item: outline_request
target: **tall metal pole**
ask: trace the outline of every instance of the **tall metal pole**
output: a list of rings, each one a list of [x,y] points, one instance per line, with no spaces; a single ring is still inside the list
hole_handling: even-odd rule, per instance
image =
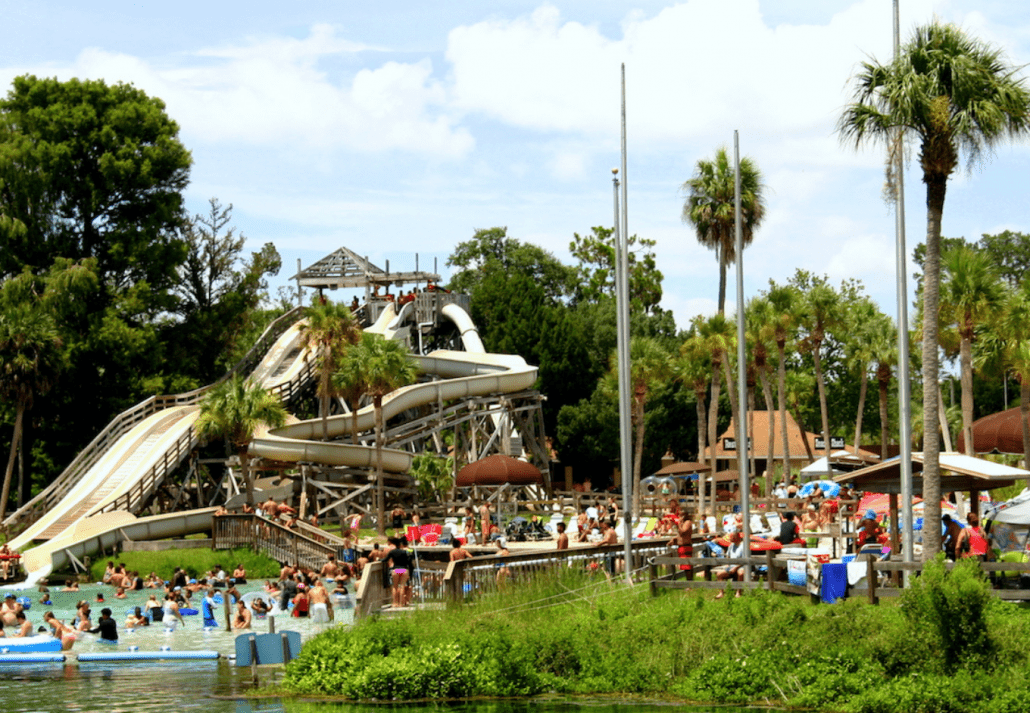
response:
[[[907,300],[905,215],[903,130],[899,128],[895,148],[895,190],[896,264],[898,327],[898,381],[900,461],[903,533],[902,546],[902,558],[904,562],[914,562],[913,543],[913,513],[912,498],[913,494],[911,448],[911,401],[909,375],[909,333]],[[900,54],[899,0],[893,1],[894,60],[898,61]],[[891,527],[897,527],[897,523],[891,523]]]
[[[744,551],[746,556],[750,557],[750,488],[748,468],[748,434],[745,415],[747,399],[745,319],[745,309],[743,279],[743,250],[740,165],[739,146],[739,132],[734,130],[735,225],[737,332],[738,388],[737,387],[738,415],[735,432],[737,443],[737,453]],[[745,565],[744,572],[745,581],[751,582],[751,568]]]
[[[624,550],[625,573],[628,583],[632,583],[631,570],[631,554],[634,478],[632,462],[631,420],[629,301],[627,270],[628,260],[627,173],[625,75],[625,64],[621,69],[622,80],[621,93],[621,164],[622,178],[621,225],[617,213],[615,234],[616,254],[616,282],[618,339],[617,346],[618,379],[619,383],[620,459],[623,486]]]

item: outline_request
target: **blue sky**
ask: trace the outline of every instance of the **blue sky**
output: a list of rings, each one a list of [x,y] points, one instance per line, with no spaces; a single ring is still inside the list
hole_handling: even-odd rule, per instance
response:
[[[857,277],[887,313],[895,313],[893,217],[881,199],[882,161],[879,150],[855,151],[838,143],[833,126],[847,98],[847,80],[867,55],[886,60],[891,52],[891,0],[756,0],[493,2],[454,2],[142,3],[0,2],[6,37],[0,48],[0,86],[22,73],[131,82],[165,101],[195,159],[187,199],[191,212],[203,211],[210,196],[234,205],[234,220],[253,250],[271,240],[285,259],[277,282],[342,245],[401,270],[443,264],[455,245],[478,229],[505,225],[513,237],[540,245],[567,261],[571,236],[612,220],[610,169],[619,163],[619,64],[628,66],[629,230],[657,241],[656,254],[665,278],[663,304],[684,327],[695,314],[714,312],[718,278],[714,254],[701,248],[680,218],[682,184],[699,158],[709,157],[739,129],[742,153],[753,158],[765,174],[769,216],[745,255],[745,295],[752,296],[772,279],[783,282],[799,267],[838,280]],[[1007,229],[1030,231],[1030,145],[1003,146],[985,163],[952,179],[945,208],[944,235],[973,238]],[[1014,65],[1030,63],[1030,4],[986,0],[902,0],[902,33],[936,15],[1004,47]],[[925,233],[924,195],[918,173],[907,173],[907,229],[910,249]]]

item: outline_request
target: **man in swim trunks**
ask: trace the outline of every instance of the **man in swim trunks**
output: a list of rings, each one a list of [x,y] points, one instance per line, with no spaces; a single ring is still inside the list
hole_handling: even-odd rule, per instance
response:
[[[337,577],[340,572],[339,566],[336,564],[335,555],[329,554],[327,558],[328,560],[326,564],[321,568],[320,573],[322,577],[331,578]]]
[[[557,524],[558,539],[557,537],[557,550],[564,550],[569,549],[569,539],[566,533],[566,526],[564,522]]]
[[[32,624],[27,619],[24,611],[21,611],[16,614],[17,624],[17,633],[11,634],[12,638],[32,636],[33,634]]]
[[[490,541],[491,525],[490,505],[488,501],[484,501],[479,510],[481,522],[482,544],[486,544]]]
[[[688,508],[684,508],[680,514],[679,522],[676,524],[677,534],[673,542],[674,545],[677,549],[678,556],[682,558],[688,558],[693,556],[693,534],[694,524],[692,518],[692,511]],[[691,571],[691,565],[680,565],[680,571]]]
[[[201,608],[203,619],[203,625],[206,627],[217,627],[218,623],[215,617],[215,613],[217,604],[214,599],[215,593],[215,588],[209,588],[205,596],[202,601]]]
[[[2,605],[0,605],[0,618],[2,618],[4,625],[11,626],[17,626],[17,621],[16,614],[24,609],[22,605],[16,601],[16,596],[12,593],[7,593]]]
[[[310,600],[311,608],[310,617],[314,622],[321,623],[327,623],[333,619],[333,614],[331,606],[329,606],[329,594],[324,585],[323,581],[318,578],[310,592]]]
[[[452,544],[452,550],[449,555],[449,561],[458,561],[472,557],[472,555],[462,546],[461,542],[455,539]]]
[[[268,519],[273,521],[278,517],[279,511],[279,505],[271,495],[268,500],[263,503],[260,507],[262,514]]]

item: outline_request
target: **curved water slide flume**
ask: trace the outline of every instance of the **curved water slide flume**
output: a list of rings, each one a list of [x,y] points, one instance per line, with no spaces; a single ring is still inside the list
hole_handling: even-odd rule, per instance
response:
[[[536,381],[537,369],[528,365],[521,356],[485,353],[477,331],[467,313],[456,305],[449,304],[441,312],[458,327],[466,351],[437,350],[426,356],[413,355],[421,373],[437,376],[442,380],[409,385],[387,395],[383,401],[384,420],[388,420],[410,409],[428,404],[496,393],[512,393],[531,388]],[[336,442],[322,442],[323,424],[322,419],[312,419],[269,431],[266,437],[254,440],[249,447],[250,454],[287,462],[314,462],[327,465],[370,468],[375,466],[375,447]],[[403,474],[410,469],[413,455],[406,451],[386,448],[382,450],[384,471]],[[326,421],[330,438],[350,435],[355,418],[351,413],[331,417]],[[369,330],[392,337],[403,321],[407,304],[398,318],[387,321],[382,318]],[[357,429],[365,432],[374,426],[374,411],[371,405],[357,411]]]

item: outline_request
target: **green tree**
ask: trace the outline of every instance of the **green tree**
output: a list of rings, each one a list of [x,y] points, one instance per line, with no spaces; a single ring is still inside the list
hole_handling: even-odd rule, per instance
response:
[[[999,275],[1006,281],[1011,288],[1017,288],[1030,271],[1030,234],[1023,233],[1007,230],[994,235],[983,234],[979,243],[979,247],[990,256],[995,265]]]
[[[935,21],[916,28],[912,38],[902,47],[897,59],[885,65],[873,60],[864,63],[853,81],[854,101],[846,106],[837,126],[842,139],[858,145],[868,141],[894,146],[898,135],[906,135],[918,142],[927,208],[926,259],[923,289],[923,334],[922,357],[924,437],[923,497],[926,502],[925,520],[936,523],[940,517],[939,443],[935,421],[938,409],[937,393],[939,366],[937,333],[941,256],[941,224],[948,180],[956,169],[963,153],[973,162],[1004,139],[1025,136],[1030,128],[1030,92],[1014,66],[1009,65],[1001,50],[965,33],[958,27]],[[932,527],[924,535],[924,558],[931,558],[940,550],[940,533]]]
[[[695,228],[698,241],[705,247],[715,251],[719,266],[718,312],[723,314],[725,303],[727,266],[735,261],[735,173],[733,164],[725,148],[720,146],[712,160],[698,159],[693,176],[682,187],[687,196],[682,211],[682,220]],[[741,157],[740,162],[742,228],[742,240],[745,248],[750,244],[765,215],[764,187],[761,173],[754,161],[747,157]]]
[[[238,346],[245,336],[251,317],[267,290],[267,276],[279,274],[281,259],[274,245],[269,242],[246,259],[243,255],[245,237],[232,226],[232,205],[222,206],[216,198],[210,198],[208,214],[198,214],[189,219],[182,232],[187,248],[186,259],[178,269],[179,280],[174,289],[178,301],[176,311],[182,320],[168,327],[163,337],[168,346],[168,359],[179,365],[179,371],[205,384],[213,381],[236,361],[232,358],[239,350]]]
[[[841,297],[827,282],[825,278],[807,276],[810,283],[808,289],[802,292],[798,316],[807,333],[802,345],[812,354],[819,400],[821,419],[821,430],[824,441],[824,454],[827,458],[831,455],[829,417],[826,392],[826,384],[822,366],[822,350],[828,328],[837,324],[841,317]]]
[[[381,335],[363,332],[359,341],[347,350],[339,366],[339,371],[343,373],[347,382],[353,384],[362,384],[366,395],[372,399],[375,424],[377,501],[377,530],[379,535],[385,535],[385,496],[382,460],[382,449],[384,445],[383,400],[387,394],[401,387],[414,382],[417,376],[417,367],[402,343],[385,338]]]
[[[573,257],[579,261],[578,272],[577,299],[596,302],[604,298],[615,298],[615,279],[616,271],[614,230],[597,226],[591,229],[592,234],[582,235],[576,233],[568,248]],[[654,240],[642,239],[633,234],[627,242],[627,260],[629,292],[632,308],[649,314],[656,311],[661,300],[663,275],[658,269],[653,249],[656,244]]]
[[[167,116],[163,102],[126,83],[109,86],[101,80],[68,80],[28,76],[15,77],[11,91],[0,103],[0,211],[25,229],[3,234],[7,248],[0,254],[0,274],[14,274],[26,266],[45,271],[57,255],[73,259],[95,258],[100,280],[117,292],[142,282],[148,285],[148,297],[159,302],[176,280],[176,269],[186,254],[177,232],[184,224],[181,193],[187,186],[191,156],[178,139],[178,125]]]
[[[1004,357],[1008,370],[1014,374],[1020,385],[1020,403],[1021,425],[1024,454],[1024,463],[1030,463],[1030,278],[1025,278],[1018,288],[1008,293],[1001,316],[997,321],[997,331],[1001,336],[1004,343]]]
[[[40,303],[10,303],[4,299],[0,306],[0,392],[5,400],[14,404],[16,413],[9,458],[7,463],[0,500],[0,519],[4,518],[9,497],[15,462],[22,440],[25,413],[31,408],[35,397],[45,393],[52,387],[56,374],[62,369],[64,358],[61,340],[51,314]]]
[[[634,482],[639,483],[642,476],[644,441],[646,430],[645,411],[648,397],[660,384],[669,379],[673,372],[671,355],[658,340],[642,337],[631,338],[630,349],[630,376],[632,396],[632,418],[634,434],[634,453],[633,474]],[[609,375],[606,381],[609,390],[617,395],[618,356],[616,352],[612,357]],[[639,511],[639,488],[634,487],[633,508],[634,515]]]
[[[456,268],[449,285],[452,290],[469,294],[474,301],[479,286],[497,273],[508,274],[520,273],[527,276],[543,288],[548,300],[557,301],[570,297],[573,293],[577,275],[574,269],[563,264],[548,252],[535,245],[524,243],[508,236],[506,226],[477,230],[470,240],[459,243],[447,261],[447,265]]]
[[[754,297],[748,304],[746,311],[746,337],[752,349],[754,365],[761,384],[766,408],[768,425],[767,433],[766,486],[766,493],[771,493],[773,488],[774,448],[776,416],[775,404],[769,378],[771,369],[769,362],[769,348],[775,332],[774,326],[775,318],[771,303],[763,296]]]
[[[285,423],[287,414],[285,408],[277,398],[252,381],[234,373],[230,378],[219,383],[208,392],[201,404],[200,413],[194,427],[198,438],[203,442],[216,438],[224,438],[238,450],[246,491],[246,503],[253,506],[254,497],[248,449],[259,427],[278,428]]]
[[[673,373],[675,379],[692,390],[695,398],[697,425],[697,439],[698,461],[704,465],[707,461],[705,452],[706,442],[706,411],[705,406],[707,393],[711,377],[711,355],[707,345],[695,326],[687,340],[680,347],[679,358],[672,363]],[[700,513],[705,512],[705,498],[706,492],[705,473],[699,473],[699,497],[698,508]]]
[[[696,324],[698,334],[709,351],[711,362],[711,396],[707,421],[708,431],[708,441],[713,451],[713,466],[714,464],[714,449],[718,439],[717,427],[718,421],[718,410],[721,386],[720,369],[726,381],[728,399],[730,403],[731,415],[735,422],[739,423],[739,413],[731,368],[731,356],[736,346],[736,326],[720,312],[706,319],[697,319]]]
[[[328,302],[322,303],[317,301],[305,311],[305,320],[301,327],[302,338],[307,349],[314,353],[317,360],[319,375],[319,383],[317,389],[319,400],[319,413],[323,426],[323,440],[328,440],[328,419],[331,399],[337,395],[333,387],[332,374],[336,371],[341,354],[349,344],[355,344],[359,339],[359,332],[349,307],[343,304]]]
[[[784,478],[789,478],[790,470],[790,454],[786,415],[787,410],[786,403],[787,396],[786,375],[786,351],[788,342],[792,339],[795,330],[798,295],[796,289],[790,286],[779,286],[770,280],[770,288],[765,296],[771,307],[771,327],[778,354],[778,366],[777,377],[779,422],[781,426],[781,440]]]
[[[978,326],[993,318],[995,312],[1000,308],[1004,293],[1002,284],[990,257],[982,252],[963,247],[947,251],[942,257],[943,264],[940,303],[942,319],[955,326],[960,340],[960,363],[962,430],[966,454],[975,455],[972,435],[973,409],[973,367],[972,346]]]

